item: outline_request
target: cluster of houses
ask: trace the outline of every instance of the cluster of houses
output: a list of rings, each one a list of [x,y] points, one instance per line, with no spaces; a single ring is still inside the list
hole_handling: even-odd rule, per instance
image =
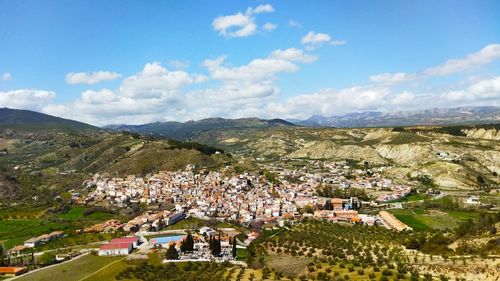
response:
[[[103,223],[96,224],[83,229],[83,233],[114,233],[118,231],[132,232],[143,231],[156,231],[173,224],[187,217],[184,212],[166,211],[155,212],[149,211],[132,219],[126,223],[122,223],[118,220],[114,219],[109,220]]]
[[[118,231],[119,230],[123,229],[124,224],[122,224],[119,220],[113,219],[112,219],[102,223],[96,224],[92,226],[83,229],[84,234],[85,233],[114,233]]]
[[[270,164],[265,168],[277,176],[280,183],[276,184],[264,175],[248,173],[226,176],[221,172],[195,173],[189,169],[184,171],[172,172],[163,171],[143,177],[131,175],[124,178],[111,178],[103,177],[98,174],[84,183],[93,190],[84,201],[88,204],[126,206],[132,203],[141,203],[148,204],[169,203],[175,206],[176,213],[168,214],[168,221],[165,214],[157,214],[158,217],[139,217],[123,226],[124,231],[135,231],[139,228],[155,230],[190,215],[203,219],[212,218],[223,220],[235,220],[247,225],[254,221],[272,221],[289,216],[297,216],[300,209],[308,205],[316,205],[321,199],[316,194],[316,189],[319,185],[328,184],[344,189],[353,188],[363,188],[382,189],[384,194],[377,199],[382,202],[403,198],[410,193],[410,188],[392,184],[391,180],[381,177],[378,171],[373,172],[360,169],[351,170],[345,162],[333,163],[324,163],[318,171],[319,162],[313,162],[308,166],[292,170],[285,168],[279,164]],[[347,210],[355,208],[349,206],[350,202],[343,202]]]
[[[186,214],[182,211],[178,212],[166,211],[159,212],[147,212],[141,215],[136,217],[129,221],[122,227],[125,232],[150,231],[157,231],[167,226],[172,225],[185,218],[186,218]]]
[[[37,237],[34,237],[24,241],[24,246],[28,248],[33,248],[47,243],[53,240],[64,237],[64,232],[62,231],[55,231],[48,234],[44,234]]]
[[[391,188],[391,193],[387,193],[379,195],[375,201],[378,202],[383,203],[391,201],[399,200],[404,198],[410,194],[411,194],[411,188],[406,186],[396,185]]]

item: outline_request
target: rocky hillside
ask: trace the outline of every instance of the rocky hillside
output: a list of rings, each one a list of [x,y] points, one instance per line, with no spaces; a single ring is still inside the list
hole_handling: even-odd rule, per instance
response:
[[[412,182],[421,174],[431,176],[435,185],[449,189],[472,189],[487,186],[493,187],[500,185],[500,146],[498,140],[500,125],[483,126],[383,128],[375,129],[337,129],[287,128],[249,133],[241,132],[233,135],[227,134],[219,136],[216,144],[237,155],[249,156],[270,161],[276,161],[282,157],[293,158],[336,160],[352,159],[361,162],[367,161],[372,164],[388,166],[386,173],[404,183]]]

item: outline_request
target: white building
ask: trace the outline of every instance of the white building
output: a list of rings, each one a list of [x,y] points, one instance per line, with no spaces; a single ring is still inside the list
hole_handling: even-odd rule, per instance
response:
[[[113,256],[128,255],[132,250],[132,243],[122,243],[118,244],[105,244],[101,245],[99,252],[98,251],[99,256]]]

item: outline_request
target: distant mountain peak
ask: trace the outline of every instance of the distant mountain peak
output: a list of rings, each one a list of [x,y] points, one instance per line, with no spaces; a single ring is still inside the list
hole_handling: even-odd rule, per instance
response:
[[[373,111],[355,112],[342,115],[335,115],[330,117],[326,117],[319,115],[313,115],[309,118],[305,120],[293,120],[295,124],[304,126],[321,127],[374,127],[397,126],[430,125],[478,124],[491,123],[500,123],[500,107],[494,106],[466,106],[468,107],[446,108],[435,108],[420,110],[386,112],[378,111]]]

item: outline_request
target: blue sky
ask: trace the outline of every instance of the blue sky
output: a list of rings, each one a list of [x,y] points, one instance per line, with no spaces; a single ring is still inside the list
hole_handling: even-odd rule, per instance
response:
[[[25,108],[100,125],[112,123],[141,123],[155,121],[196,119],[219,116],[223,117],[304,118],[314,114],[331,115],[368,110],[412,110],[431,106],[444,107],[471,105],[500,105],[500,2],[493,1],[146,1],[13,1],[0,0],[0,107]]]

